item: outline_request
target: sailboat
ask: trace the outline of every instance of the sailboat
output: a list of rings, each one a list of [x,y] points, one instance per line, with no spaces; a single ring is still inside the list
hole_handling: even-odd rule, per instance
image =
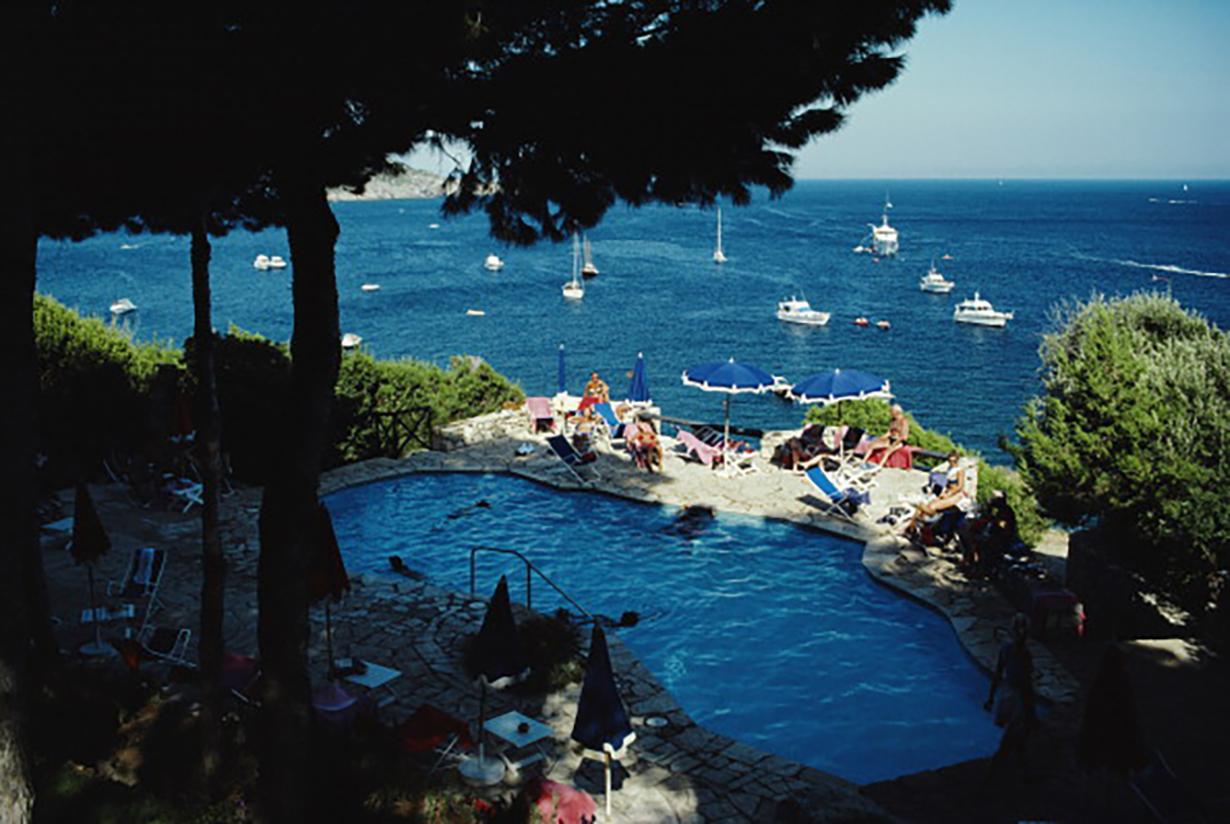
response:
[[[578,237],[574,232],[573,241],[572,279],[562,287],[562,294],[565,299],[579,300],[583,299],[585,290],[578,277],[580,269],[580,245]]]
[[[597,276],[599,271],[592,259],[592,249],[587,236],[583,238],[583,264],[581,270],[581,275],[586,278]]]
[[[713,262],[720,264],[726,262],[727,258],[722,249],[721,209],[719,205],[717,212],[717,220],[716,243],[715,249],[713,253]]]

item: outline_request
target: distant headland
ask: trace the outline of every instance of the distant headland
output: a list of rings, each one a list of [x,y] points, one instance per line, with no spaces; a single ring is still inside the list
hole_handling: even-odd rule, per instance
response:
[[[344,188],[335,188],[328,191],[329,200],[336,201],[411,199],[427,199],[441,197],[446,193],[446,179],[434,173],[409,167],[398,163],[395,171],[377,175],[368,182],[362,194],[357,194]]]

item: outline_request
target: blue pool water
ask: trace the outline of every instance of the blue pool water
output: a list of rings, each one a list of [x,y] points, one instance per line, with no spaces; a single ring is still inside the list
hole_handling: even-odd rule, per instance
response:
[[[991,753],[997,744],[997,731],[982,708],[988,680],[964,653],[945,618],[874,583],[860,564],[862,545],[784,523],[723,515],[690,537],[675,528],[676,510],[586,493],[563,493],[509,476],[419,475],[343,490],[326,498],[349,571],[383,571],[394,553],[444,587],[467,590],[469,547],[489,544],[521,551],[588,610],[616,617],[629,609],[641,613],[638,627],[616,631],[698,722],[739,740],[863,784]],[[478,588],[488,596],[501,573],[508,574],[513,599],[524,601],[524,569],[518,560],[480,553]],[[534,607],[546,611],[565,604],[540,580],[534,587]],[[471,506],[483,499],[490,508]]]

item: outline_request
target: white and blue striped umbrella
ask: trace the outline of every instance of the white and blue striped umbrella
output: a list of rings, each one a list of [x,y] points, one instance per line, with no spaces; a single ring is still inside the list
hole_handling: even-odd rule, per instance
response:
[[[724,401],[724,434],[723,451],[728,453],[730,442],[730,399],[732,395],[741,393],[760,394],[770,389],[775,383],[774,377],[764,370],[752,364],[740,363],[731,358],[729,360],[704,363],[685,370],[682,375],[682,384],[709,391],[726,393]],[[724,455],[724,466],[731,466],[730,455]]]
[[[810,376],[795,384],[790,391],[790,397],[801,403],[818,403],[826,405],[845,400],[863,400],[873,398],[887,399],[892,397],[890,382],[875,375],[857,370],[847,370],[835,369]]]

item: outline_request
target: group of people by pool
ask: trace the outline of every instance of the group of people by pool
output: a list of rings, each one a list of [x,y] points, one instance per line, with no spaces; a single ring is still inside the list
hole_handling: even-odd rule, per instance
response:
[[[622,403],[612,409],[616,422],[612,434],[614,438],[623,440],[637,467],[650,472],[661,472],[663,463],[664,451],[652,421],[637,415],[630,404]],[[596,427],[611,424],[601,420],[595,409],[596,404],[610,404],[610,394],[608,385],[595,370],[590,376],[577,409],[568,419],[573,432],[573,445],[579,452],[586,453],[591,449],[593,435]]]

